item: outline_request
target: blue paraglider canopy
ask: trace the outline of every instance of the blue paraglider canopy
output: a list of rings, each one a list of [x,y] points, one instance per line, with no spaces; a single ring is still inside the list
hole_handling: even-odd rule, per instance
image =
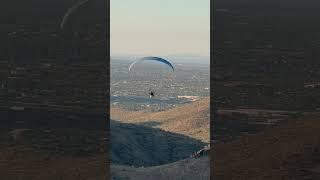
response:
[[[149,60],[153,61],[157,61],[159,62],[167,65],[174,71],[175,68],[174,67],[172,64],[172,63],[165,59],[157,57],[150,56],[148,57],[144,57],[133,62],[129,67],[129,72],[135,64],[142,61]]]

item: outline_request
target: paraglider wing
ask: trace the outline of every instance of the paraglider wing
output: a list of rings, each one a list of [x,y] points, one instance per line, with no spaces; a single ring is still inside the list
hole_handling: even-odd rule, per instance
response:
[[[90,0],[82,0],[80,1],[74,5],[69,9],[68,10],[66,14],[64,16],[60,25],[60,28],[63,29],[65,24],[72,13],[78,8]]]
[[[147,60],[158,61],[158,62],[168,65],[174,72],[174,66],[167,60],[162,58],[156,57],[144,57],[140,59],[133,62],[129,67],[129,72],[135,64],[142,61]]]

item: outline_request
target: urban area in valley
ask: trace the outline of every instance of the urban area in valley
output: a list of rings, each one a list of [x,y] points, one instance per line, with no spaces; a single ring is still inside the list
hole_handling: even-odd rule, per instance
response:
[[[134,59],[131,57],[115,57],[111,59],[110,97],[112,106],[120,106],[128,109],[129,110],[161,111],[175,106],[179,104],[182,104],[198,100],[204,97],[208,97],[210,94],[210,73],[209,62],[200,64],[195,60],[190,59],[180,63],[175,63],[175,71],[170,73],[171,78],[169,82],[165,76],[167,72],[163,72],[163,76],[154,76],[150,66],[142,67],[142,71],[150,71],[150,74],[146,73],[142,75],[137,75],[129,71],[128,68]],[[155,98],[150,98],[148,94],[150,90],[154,90],[156,94]],[[163,92],[158,94],[157,92]]]

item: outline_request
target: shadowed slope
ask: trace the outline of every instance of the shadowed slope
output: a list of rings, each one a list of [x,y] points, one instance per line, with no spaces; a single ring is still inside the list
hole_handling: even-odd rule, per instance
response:
[[[202,148],[205,144],[197,140],[193,139],[189,137],[178,134],[168,132],[158,129],[156,129],[139,125],[124,123],[120,123],[116,121],[111,121],[111,139],[112,147],[111,151],[112,159],[112,163],[117,164],[127,165],[142,166],[153,166],[173,162],[182,159],[187,158],[194,152]]]
[[[134,168],[126,166],[111,166],[111,170],[112,172],[111,177],[115,179],[139,180],[151,180],[149,179],[156,180],[175,180],[179,179],[188,180],[209,180],[210,170],[209,157],[201,157],[203,158],[195,159],[191,158],[172,163],[160,166],[151,167],[147,168]]]

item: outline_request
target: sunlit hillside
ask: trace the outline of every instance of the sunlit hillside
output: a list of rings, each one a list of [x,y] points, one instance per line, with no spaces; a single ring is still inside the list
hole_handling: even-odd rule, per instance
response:
[[[138,123],[144,125],[162,129],[163,130],[180,134],[188,136],[197,139],[201,140],[204,142],[209,142],[210,134],[209,136],[210,120],[210,109],[209,105],[210,99],[206,98],[189,104],[179,106],[165,111],[157,112],[131,111],[129,111],[115,107],[111,108],[111,118],[115,120],[127,123]]]

